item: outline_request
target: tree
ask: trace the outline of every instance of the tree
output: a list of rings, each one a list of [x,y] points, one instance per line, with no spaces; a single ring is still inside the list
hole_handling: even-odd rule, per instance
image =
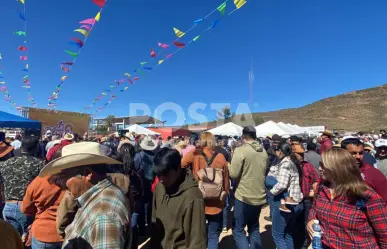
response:
[[[231,120],[234,115],[231,111],[230,106],[225,106],[222,110],[218,112],[217,118],[218,120],[220,119],[224,119],[225,122],[227,122]]]
[[[107,126],[107,130],[110,131],[110,128],[113,126],[115,117],[114,115],[108,115],[105,119],[106,124]]]
[[[254,122],[256,126],[257,126],[265,122],[263,117],[261,116],[253,115]]]

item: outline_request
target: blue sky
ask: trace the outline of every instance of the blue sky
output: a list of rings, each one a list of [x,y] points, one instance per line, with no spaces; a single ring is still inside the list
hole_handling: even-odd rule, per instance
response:
[[[129,103],[147,103],[151,109],[165,102],[174,102],[186,110],[193,102],[214,103],[230,103],[233,110],[239,102],[249,103],[248,71],[253,60],[255,78],[253,111],[267,111],[302,106],[323,98],[350,91],[385,84],[387,77],[387,2],[383,0],[363,1],[311,0],[250,0],[246,5],[232,15],[224,19],[212,30],[202,35],[196,43],[182,50],[166,62],[139,80],[100,113],[99,117],[113,114],[117,116],[129,115]],[[58,110],[80,111],[105,89],[126,72],[131,72],[150,57],[149,51],[152,47],[158,51],[157,42],[169,43],[176,38],[171,28],[176,27],[183,31],[191,27],[193,22],[221,4],[222,0],[179,1],[175,0],[109,0],[99,22],[93,31],[62,89],[57,105]],[[31,88],[39,107],[46,108],[48,98],[55,88],[63,74],[59,64],[71,59],[63,50],[73,48],[68,42],[70,37],[80,37],[73,30],[79,27],[78,21],[95,16],[99,8],[89,0],[26,0],[29,57]],[[21,105],[28,105],[27,92],[22,86],[22,72],[23,64],[19,59],[18,47],[22,39],[12,33],[22,28],[22,23],[18,17],[17,8],[21,3],[0,0],[0,51],[3,55],[2,65],[11,95]],[[187,42],[208,27],[214,19],[221,18],[217,11],[204,22],[188,33],[181,41]],[[174,115],[167,111],[160,119],[174,123]],[[14,113],[7,102],[1,100],[0,110]],[[216,112],[208,108],[202,112],[210,119],[216,116]],[[230,0],[227,13],[235,8]],[[96,108],[107,101],[106,96]],[[187,117],[188,124],[193,121]]]

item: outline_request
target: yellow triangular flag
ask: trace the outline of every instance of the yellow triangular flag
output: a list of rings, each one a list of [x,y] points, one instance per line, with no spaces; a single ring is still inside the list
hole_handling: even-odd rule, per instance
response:
[[[176,36],[180,38],[185,35],[185,33],[176,28],[173,28],[176,35]]]
[[[100,16],[101,14],[99,11],[95,17],[95,21],[99,21],[100,20]]]
[[[21,3],[25,4],[25,0],[20,0]]]
[[[78,29],[74,30],[74,32],[78,32],[82,34],[86,37],[88,36],[88,32],[86,30],[82,29]]]
[[[164,60],[159,60],[158,63],[159,65],[163,63]]]
[[[241,8],[246,2],[246,0],[234,0],[234,3],[237,9]]]

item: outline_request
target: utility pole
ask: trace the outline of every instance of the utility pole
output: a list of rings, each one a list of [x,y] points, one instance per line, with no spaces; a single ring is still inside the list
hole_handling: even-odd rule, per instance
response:
[[[253,103],[254,105],[253,98],[253,88],[254,80],[253,63],[253,58],[251,61],[251,67],[249,72],[249,76],[250,90],[250,108],[254,109],[253,108]]]

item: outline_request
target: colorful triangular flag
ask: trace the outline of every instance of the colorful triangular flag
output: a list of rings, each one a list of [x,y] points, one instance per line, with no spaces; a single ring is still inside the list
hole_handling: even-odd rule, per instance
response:
[[[224,16],[226,8],[226,3],[228,2],[225,2],[223,3],[219,6],[217,8],[218,11]]]
[[[241,8],[246,2],[246,0],[234,0],[234,3],[237,9]]]
[[[176,36],[180,38],[185,35],[185,33],[176,28],[173,28],[176,35]]]

